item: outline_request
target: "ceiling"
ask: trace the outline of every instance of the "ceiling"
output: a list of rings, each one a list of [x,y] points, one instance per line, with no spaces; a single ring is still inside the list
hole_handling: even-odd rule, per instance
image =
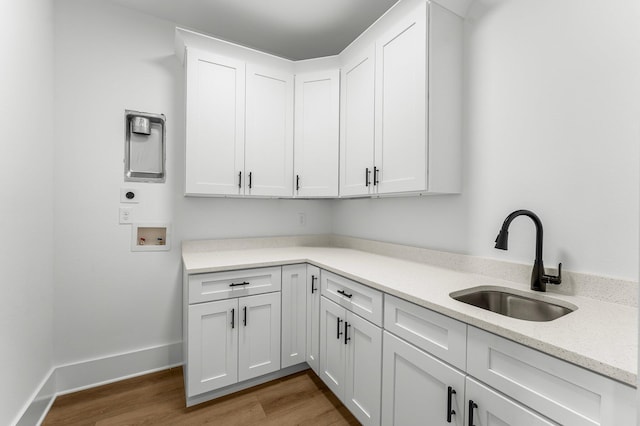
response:
[[[392,6],[398,0],[110,0],[116,3],[148,14],[174,22],[180,26],[283,57],[296,60],[328,56],[338,54],[371,24]]]

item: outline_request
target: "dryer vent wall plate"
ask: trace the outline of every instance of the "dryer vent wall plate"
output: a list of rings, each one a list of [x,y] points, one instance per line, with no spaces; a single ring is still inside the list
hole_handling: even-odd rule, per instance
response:
[[[125,161],[124,180],[131,182],[149,182],[164,183],[166,178],[166,131],[165,127],[166,117],[162,114],[155,114],[129,110],[125,110]]]

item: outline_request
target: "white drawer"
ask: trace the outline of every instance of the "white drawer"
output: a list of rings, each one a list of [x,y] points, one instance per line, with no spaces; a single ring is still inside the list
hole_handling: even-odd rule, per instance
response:
[[[322,269],[320,278],[321,282],[321,294],[329,299],[382,328],[382,293],[379,291]]]
[[[394,334],[439,358],[464,371],[466,367],[466,355],[467,343],[466,339],[467,325],[461,322],[385,293],[384,322],[384,328]]]
[[[468,342],[467,373],[560,424],[576,426],[585,425],[619,426],[635,424],[635,389],[572,364],[487,332],[468,326]]]
[[[281,267],[276,267],[260,268],[245,270],[239,270],[201,274],[189,275],[189,304],[211,301],[257,294],[279,291],[281,290]]]

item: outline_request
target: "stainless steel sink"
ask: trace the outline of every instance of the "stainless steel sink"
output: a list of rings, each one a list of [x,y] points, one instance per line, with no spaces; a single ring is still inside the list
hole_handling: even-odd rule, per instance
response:
[[[538,299],[519,294],[510,289],[497,287],[478,287],[451,293],[450,296],[454,299],[487,310],[506,316],[519,319],[531,321],[551,321],[575,311],[577,307],[566,302],[549,298],[545,295],[546,300]]]

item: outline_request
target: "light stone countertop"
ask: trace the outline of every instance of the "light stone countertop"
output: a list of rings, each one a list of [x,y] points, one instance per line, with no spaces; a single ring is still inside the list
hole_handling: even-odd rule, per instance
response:
[[[210,251],[191,250],[183,247],[183,262],[186,272],[190,274],[301,263],[309,263],[477,327],[570,362],[635,387],[637,378],[637,348],[638,344],[637,321],[637,308],[585,297],[533,292],[525,285],[476,274],[457,271],[351,249],[324,247],[291,246],[287,247]],[[576,311],[550,322],[534,322],[510,318],[454,300],[448,294],[477,286],[502,286],[526,292],[532,297],[542,299],[553,298],[579,307]]]

